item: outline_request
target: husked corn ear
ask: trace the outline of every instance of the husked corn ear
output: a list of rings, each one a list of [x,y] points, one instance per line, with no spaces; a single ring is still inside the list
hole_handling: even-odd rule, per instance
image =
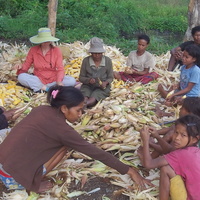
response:
[[[27,97],[27,92],[30,91],[26,88],[19,86],[16,85],[16,82],[8,80],[8,83],[2,84],[0,84],[0,93],[1,105],[5,107],[6,108],[14,108],[14,107],[24,103],[26,101],[30,100],[28,96]]]
[[[89,122],[92,116],[90,115],[85,115],[82,120],[81,124],[83,125],[87,125]]]
[[[169,92],[166,97],[167,98],[173,94],[174,94],[175,91],[173,90]]]

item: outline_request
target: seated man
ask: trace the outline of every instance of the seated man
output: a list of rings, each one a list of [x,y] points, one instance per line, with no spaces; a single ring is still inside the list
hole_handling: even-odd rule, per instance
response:
[[[114,78],[125,81],[126,82],[140,82],[143,84],[145,84],[149,82],[158,78],[158,74],[155,72],[150,72],[151,70],[155,65],[155,63],[153,55],[147,51],[146,50],[150,42],[150,38],[146,35],[139,35],[138,38],[138,43],[137,50],[134,50],[129,53],[126,65],[128,65],[127,66],[124,72],[114,72]]]
[[[182,66],[182,60],[181,62],[183,53],[184,49],[185,51],[186,46],[190,45],[191,44],[195,44],[199,46],[200,48],[200,26],[195,26],[197,27],[192,28],[191,33],[194,40],[195,41],[187,41],[179,45],[178,47],[174,48],[170,51],[171,55],[168,66],[168,71],[173,71],[179,63],[180,66],[181,64]],[[200,67],[200,63],[196,63],[198,64],[196,65]]]

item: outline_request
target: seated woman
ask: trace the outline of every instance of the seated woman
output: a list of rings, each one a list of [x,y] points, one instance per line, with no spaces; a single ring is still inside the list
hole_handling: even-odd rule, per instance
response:
[[[95,105],[96,103],[102,99],[104,99],[110,95],[111,85],[112,80],[113,82],[113,71],[112,62],[110,58],[102,54],[106,51],[103,47],[103,42],[100,38],[95,37],[90,40],[90,48],[88,52],[92,54],[83,60],[80,73],[79,80],[82,84],[81,88],[81,92],[82,92],[85,98],[85,100],[86,106],[90,107]]]
[[[124,72],[114,72],[114,78],[125,81],[130,82],[141,82],[144,84],[148,83],[149,82],[158,78],[158,74],[155,72],[151,72],[150,74],[150,69],[152,69],[155,65],[155,63],[153,55],[147,51],[146,50],[147,47],[150,42],[150,38],[146,35],[139,35],[138,38],[138,46],[137,50],[131,51],[128,56],[127,63],[126,62],[127,67]]]
[[[18,70],[17,72],[18,76],[18,80],[20,84],[31,89],[35,92],[43,90],[43,91],[47,91],[49,87],[56,84],[58,85],[71,86],[75,86],[76,81],[73,77],[69,76],[65,76],[62,53],[58,47],[53,46],[52,42],[58,41],[60,39],[51,36],[51,30],[48,28],[40,28],[38,31],[38,35],[31,37],[30,40],[33,44],[40,44],[31,48],[29,51],[25,61],[22,65],[15,65],[14,68]],[[34,69],[33,74],[27,73],[29,69],[33,65]]]
[[[46,176],[63,158],[67,153],[73,149],[101,162],[123,174],[128,174],[138,187],[140,189],[145,189],[147,185],[152,185],[149,181],[143,178],[136,169],[119,161],[115,156],[98,148],[94,145],[86,141],[70,124],[78,121],[81,117],[84,104],[84,97],[80,91],[73,87],[59,86],[55,85],[48,90],[47,99],[50,105],[44,105],[33,108],[29,115],[28,115],[15,126],[0,146],[0,179],[8,189],[20,189],[24,188],[27,190],[42,193],[52,188],[52,183],[48,181]]]

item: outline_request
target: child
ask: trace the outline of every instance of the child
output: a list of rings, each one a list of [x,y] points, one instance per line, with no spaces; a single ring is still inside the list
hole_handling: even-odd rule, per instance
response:
[[[127,67],[125,71],[126,72],[114,72],[114,76],[116,79],[125,81],[129,82],[139,82],[139,81],[145,84],[151,81],[156,79],[158,76],[159,75],[155,72],[151,72],[150,74],[150,70],[155,66],[155,63],[153,55],[147,51],[146,50],[150,42],[150,38],[146,35],[139,35],[138,38],[138,43],[137,50],[131,51],[128,56],[127,63],[126,62]]]
[[[175,124],[175,131],[173,139],[174,145],[176,150],[158,158],[152,159],[149,149],[149,141],[151,129],[145,126],[140,132],[143,144],[143,160],[142,162],[144,166],[149,169],[156,168],[161,168],[160,182],[159,187],[159,199],[168,200],[170,195],[172,199],[174,199],[174,195],[178,195],[178,199],[185,200],[187,195],[187,200],[200,200],[200,194],[199,190],[200,186],[200,150],[197,146],[197,144],[200,139],[200,118],[195,115],[187,115],[178,119]],[[177,181],[181,181],[181,177],[185,183],[181,185],[177,186]],[[184,184],[185,184],[186,189],[184,189]]]
[[[196,64],[198,61],[200,57],[200,53],[199,49],[200,48],[195,45],[190,45],[185,48],[185,49],[183,53],[183,57],[182,59],[183,65],[181,69],[180,80],[179,86],[175,86],[171,87],[169,91],[166,91],[161,84],[158,86],[158,90],[163,98],[166,98],[166,104],[172,105],[169,103],[174,102],[176,102],[176,98],[180,97],[181,96],[186,95],[186,97],[199,97],[200,95],[200,69]],[[169,92],[175,88],[174,93],[173,93],[168,96]]]
[[[158,156],[159,155],[168,153],[174,150],[172,139],[174,132],[174,125],[170,126],[172,127],[162,129],[157,131],[155,129],[151,136],[157,139],[158,143],[158,144],[153,143],[155,142],[150,141],[149,145],[156,150],[152,153],[152,157],[154,158]],[[192,114],[196,115],[200,117],[200,98],[198,97],[187,97],[187,98],[183,100],[183,103],[181,108],[180,109],[179,116],[182,117],[188,114]],[[162,137],[160,137],[160,135],[165,135]]]
[[[113,168],[120,172],[122,174],[129,174],[132,179],[142,188],[145,188],[145,183],[150,184],[149,182],[142,177],[132,168],[121,162],[111,154],[100,149],[89,143],[66,122],[66,118],[71,123],[75,122],[81,117],[84,104],[84,97],[79,90],[71,86],[54,86],[49,89],[47,98],[50,105],[43,105],[32,109],[29,115],[19,122],[11,131],[4,141],[0,146],[0,176],[1,180],[5,180],[4,184],[7,184],[6,180],[11,181],[15,180],[27,189],[36,192],[43,192],[51,188],[52,184],[48,181],[44,181],[44,177],[59,163],[69,149],[73,149],[85,154],[94,159],[96,159]]]

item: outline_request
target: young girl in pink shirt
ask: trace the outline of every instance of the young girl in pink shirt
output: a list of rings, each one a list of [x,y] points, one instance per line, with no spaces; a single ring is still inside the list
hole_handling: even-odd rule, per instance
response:
[[[174,147],[177,149],[163,156],[157,157],[159,158],[152,159],[149,149],[149,140],[151,132],[151,128],[145,126],[140,132],[143,143],[143,155],[142,160],[143,166],[150,169],[155,168],[160,168],[159,199],[168,200],[170,195],[171,199],[192,200],[200,200],[200,191],[199,193],[200,185],[200,150],[197,146],[200,139],[200,118],[195,115],[187,115],[178,119],[175,124],[175,130],[173,139]]]

